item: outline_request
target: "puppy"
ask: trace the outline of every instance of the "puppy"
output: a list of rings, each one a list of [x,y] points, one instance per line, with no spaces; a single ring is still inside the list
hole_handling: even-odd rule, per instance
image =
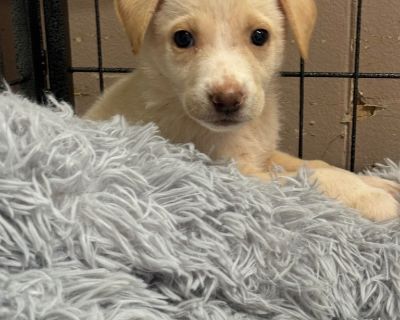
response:
[[[282,60],[284,47],[285,21],[292,27],[302,57],[307,57],[309,43],[316,17],[316,6],[312,0],[115,0],[117,13],[130,39],[133,53],[138,56],[137,70],[116,84],[87,112],[86,117],[92,119],[106,119],[116,114],[124,115],[130,122],[156,122],[163,136],[176,143],[192,142],[200,150],[214,159],[234,159],[243,174],[266,180],[271,179],[270,170],[274,164],[284,168],[286,175],[295,175],[299,168],[305,166],[313,169],[311,179],[315,180],[321,191],[351,207],[357,209],[366,217],[373,220],[383,220],[398,216],[399,205],[393,196],[399,192],[399,185],[382,179],[370,177],[361,177],[341,169],[332,167],[321,161],[304,161],[278,151],[279,129],[277,93],[275,82]]]

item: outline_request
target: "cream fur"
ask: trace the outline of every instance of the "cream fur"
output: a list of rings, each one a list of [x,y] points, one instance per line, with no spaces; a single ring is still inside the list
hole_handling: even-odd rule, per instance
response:
[[[106,119],[116,114],[123,114],[132,124],[140,121],[157,123],[163,136],[176,143],[193,142],[199,150],[206,153],[215,159],[235,159],[242,173],[266,179],[271,179],[269,171],[273,164],[281,165],[287,171],[287,175],[293,175],[302,166],[307,165],[315,170],[313,177],[323,192],[360,211],[367,218],[379,220],[395,217],[398,212],[398,203],[391,194],[400,191],[397,185],[381,179],[373,181],[361,178],[351,173],[331,166],[321,161],[306,162],[277,151],[279,126],[277,92],[274,83],[283,55],[284,31],[284,16],[277,0],[174,0],[152,1],[148,2],[151,8],[159,7],[151,19],[129,16],[129,24],[124,20],[125,12],[118,12],[132,40],[139,63],[136,71],[112,87],[87,113],[86,117],[93,119]],[[214,90],[239,90],[244,93],[245,98],[242,108],[234,117],[235,125],[220,125],[221,115],[217,113],[209,99],[209,93]],[[177,30],[189,30],[195,37],[196,43],[193,48],[178,49],[172,41],[173,35]],[[270,31],[270,39],[264,47],[256,47],[249,40],[252,31],[261,28]],[[140,0],[116,0],[118,10],[127,10],[131,12],[129,4],[136,5]],[[291,15],[292,24],[308,23],[298,11]],[[136,30],[129,30],[129,25],[146,24],[139,29],[146,33],[138,36]],[[309,32],[315,22],[309,19],[310,26],[300,29]],[[137,39],[143,39],[139,52]],[[287,7],[293,1],[284,1]],[[299,0],[310,4],[311,0]],[[292,10],[299,10],[297,4]]]

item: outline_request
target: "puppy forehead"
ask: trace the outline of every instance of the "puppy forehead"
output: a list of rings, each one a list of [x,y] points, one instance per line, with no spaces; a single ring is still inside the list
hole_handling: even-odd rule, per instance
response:
[[[188,0],[184,1],[180,0],[164,0],[161,6],[160,12],[166,20],[173,20],[183,16],[189,16],[198,17],[204,15],[217,20],[226,20],[239,19],[246,16],[246,13],[256,13],[265,16],[272,20],[279,20],[282,18],[279,6],[279,0],[196,0]]]

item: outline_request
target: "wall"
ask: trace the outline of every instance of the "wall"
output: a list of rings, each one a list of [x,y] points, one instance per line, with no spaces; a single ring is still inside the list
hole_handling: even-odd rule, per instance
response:
[[[12,24],[12,19],[10,14],[12,5],[11,0],[1,0],[0,3],[0,62],[0,74],[3,74],[4,77],[10,81],[17,80],[18,74],[16,68],[16,54],[14,46],[14,36],[10,32]]]

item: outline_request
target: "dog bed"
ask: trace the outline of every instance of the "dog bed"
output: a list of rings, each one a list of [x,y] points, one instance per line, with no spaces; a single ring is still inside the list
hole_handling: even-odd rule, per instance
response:
[[[319,194],[308,182],[305,171],[282,188],[274,183],[263,183],[241,176],[233,164],[214,163],[190,145],[172,145],[159,136],[154,125],[129,126],[120,116],[106,122],[96,123],[75,118],[68,105],[53,102],[46,109],[8,91],[0,95],[0,319],[37,320],[131,320],[269,319],[278,320],[301,319],[400,319],[400,221],[376,224],[363,219],[355,212]],[[374,173],[400,182],[400,168],[389,161]]]

